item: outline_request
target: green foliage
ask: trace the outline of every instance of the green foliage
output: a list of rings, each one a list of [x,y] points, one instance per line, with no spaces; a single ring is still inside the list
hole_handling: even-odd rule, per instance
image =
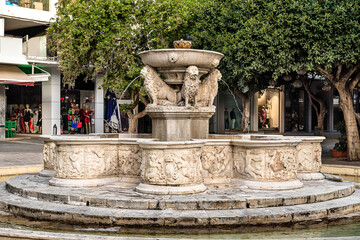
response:
[[[260,90],[262,86],[266,86],[269,78],[277,80],[284,75],[296,72],[301,69],[313,71],[319,66],[329,69],[335,69],[340,64],[349,67],[360,63],[360,23],[359,19],[360,13],[360,0],[343,1],[321,0],[305,0],[301,1],[295,0],[210,0],[197,10],[198,17],[194,25],[193,33],[199,41],[198,46],[207,49],[219,51],[226,55],[220,67],[223,71],[224,79],[235,87],[240,87],[245,85]]]
[[[347,151],[347,141],[346,130],[346,126],[344,121],[340,121],[335,125],[335,129],[339,131],[341,135],[339,138],[339,142],[335,144],[334,149],[340,151]]]
[[[183,37],[188,27],[189,19],[193,17],[191,9],[196,5],[197,1],[185,0],[162,0],[158,1],[148,0],[79,0],[75,1],[62,1],[58,8],[57,19],[48,29],[48,34],[54,51],[57,51],[60,62],[60,69],[63,74],[64,83],[72,87],[76,78],[80,75],[84,75],[88,79],[92,79],[100,73],[105,80],[103,86],[108,89],[122,91],[132,79],[139,75],[142,64],[140,59],[137,55],[139,52],[153,48],[160,48],[169,47],[173,40]],[[142,82],[139,78],[131,87],[130,91],[140,92],[142,88]]]

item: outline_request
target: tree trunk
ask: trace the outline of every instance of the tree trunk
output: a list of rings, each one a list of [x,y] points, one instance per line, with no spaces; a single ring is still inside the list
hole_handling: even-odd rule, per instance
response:
[[[235,91],[235,93],[241,100],[242,110],[241,129],[242,132],[248,132],[248,127],[250,115],[250,101],[253,94],[251,91],[244,93],[237,91]]]
[[[353,90],[360,80],[360,64],[359,64],[347,69],[346,66],[340,65],[337,66],[337,69],[331,69],[333,73],[331,73],[320,66],[317,67],[317,70],[324,75],[327,79],[331,81],[339,93],[340,103],[340,107],[343,113],[346,127],[347,140],[348,144],[348,160],[353,161],[360,160],[360,140],[358,128],[356,120],[355,113],[353,106]]]
[[[317,127],[320,128],[320,135],[324,136],[324,122],[325,116],[327,112],[325,108],[325,111],[320,111],[319,115],[317,115]]]
[[[345,89],[337,88],[339,93],[340,99],[340,108],[342,109],[346,126],[347,139],[348,145],[348,159],[351,161],[355,161],[360,160],[360,141],[356,118],[354,113],[353,104],[352,94],[351,94],[347,91]]]
[[[134,133],[136,132],[137,122],[138,124],[138,119],[139,119],[143,117],[147,114],[146,110],[144,110],[141,112],[136,114],[132,114],[130,110],[128,114],[129,118],[129,128],[128,132],[130,133]]]
[[[316,97],[311,90],[311,81],[308,79],[304,79],[303,82],[304,88],[307,93],[309,96],[309,100],[312,106],[315,110],[317,118],[317,127],[320,128],[320,135],[324,136],[324,122],[325,116],[327,112],[327,108],[324,100],[320,97]],[[316,101],[319,105],[318,107],[315,103]]]

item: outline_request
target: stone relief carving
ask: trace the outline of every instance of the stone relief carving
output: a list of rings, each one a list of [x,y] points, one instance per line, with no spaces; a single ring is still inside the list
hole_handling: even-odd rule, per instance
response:
[[[203,177],[209,177],[213,178],[220,177],[231,177],[230,160],[231,151],[231,147],[229,146],[204,146],[203,149],[201,156],[202,172]]]
[[[242,176],[245,170],[246,153],[246,149],[241,148],[237,147],[234,147],[233,152],[233,175],[236,179],[237,178],[241,177],[241,174]]]
[[[149,183],[157,184],[162,185],[160,184],[165,185],[166,183],[165,175],[163,170],[163,159],[159,158],[157,154],[151,153],[147,151],[143,151],[142,158],[141,172],[141,176],[144,182]]]
[[[249,178],[258,179],[263,179],[265,175],[264,171],[265,163],[265,151],[263,150],[257,149],[253,149],[251,150],[247,150],[246,153],[245,162],[244,175]]]
[[[192,105],[196,107],[197,107],[197,98],[199,86],[201,82],[199,76],[199,71],[197,67],[195,66],[189,66],[186,70],[185,74],[184,81],[181,91],[181,95],[185,102],[185,107],[188,108],[190,107],[190,103],[194,104]]]
[[[301,143],[296,147],[297,151],[298,167],[299,171],[307,172],[311,172],[313,167],[313,163],[314,157],[312,157],[316,154],[313,154],[313,148],[312,144],[307,144]]]
[[[199,87],[197,99],[199,106],[204,107],[209,107],[213,105],[213,103],[218,91],[218,81],[220,81],[222,77],[222,75],[219,70],[215,69],[212,69],[208,76],[202,81]]]
[[[168,150],[164,151],[160,150],[143,150],[142,155],[141,176],[144,183],[154,184],[159,185],[182,185],[192,183],[200,183],[202,179],[200,173],[200,149],[181,149],[180,152],[178,148],[173,150]]]
[[[297,171],[297,165],[295,149],[286,148],[284,149],[276,149],[278,150],[270,149],[266,150],[266,160],[267,166],[265,175],[265,179],[279,181],[293,180],[296,179]]]
[[[150,104],[154,106],[161,105],[176,105],[181,99],[181,94],[179,90],[176,90],[167,85],[159,76],[157,72],[150,66],[146,65],[141,71],[141,74],[145,80],[144,81],[144,87],[146,92],[149,97],[151,102]]]
[[[321,159],[322,151],[321,144],[319,143],[313,143],[313,154],[314,158],[313,161],[313,165],[312,172],[319,172],[321,167]]]
[[[60,146],[62,147],[58,147],[58,158],[55,164],[56,177],[61,178],[77,179],[86,177],[85,176],[84,149],[65,147],[67,146]]]
[[[234,166],[235,174],[233,174],[237,177],[248,179],[263,179],[265,175],[265,150],[261,149],[245,149],[237,148],[237,146],[234,150]]]
[[[125,145],[120,147],[118,151],[119,157],[119,173],[123,175],[133,175],[140,176],[141,156],[141,154],[140,149],[138,145]]]
[[[177,62],[179,58],[179,55],[175,53],[170,53],[168,57],[169,61],[173,63]]]
[[[54,166],[56,161],[57,156],[57,152],[56,145],[54,142],[45,142],[43,149],[43,153],[44,169],[49,170],[54,170]]]

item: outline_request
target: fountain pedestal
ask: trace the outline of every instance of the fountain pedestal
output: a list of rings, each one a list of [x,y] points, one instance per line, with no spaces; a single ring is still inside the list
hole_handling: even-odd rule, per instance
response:
[[[153,138],[159,139],[161,141],[188,141],[191,139],[208,139],[209,126],[208,122],[211,117],[215,112],[215,106],[208,107],[192,108],[188,109],[184,107],[171,107],[161,106],[153,107],[149,106],[146,110],[152,120],[152,134]]]

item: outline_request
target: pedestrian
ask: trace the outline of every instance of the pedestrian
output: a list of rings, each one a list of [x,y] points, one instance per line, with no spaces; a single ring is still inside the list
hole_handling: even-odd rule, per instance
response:
[[[228,113],[227,108],[225,108],[224,115],[225,129],[229,129],[229,117]]]
[[[231,125],[231,129],[234,129],[235,127],[236,119],[236,115],[234,109],[234,107],[230,113]]]

